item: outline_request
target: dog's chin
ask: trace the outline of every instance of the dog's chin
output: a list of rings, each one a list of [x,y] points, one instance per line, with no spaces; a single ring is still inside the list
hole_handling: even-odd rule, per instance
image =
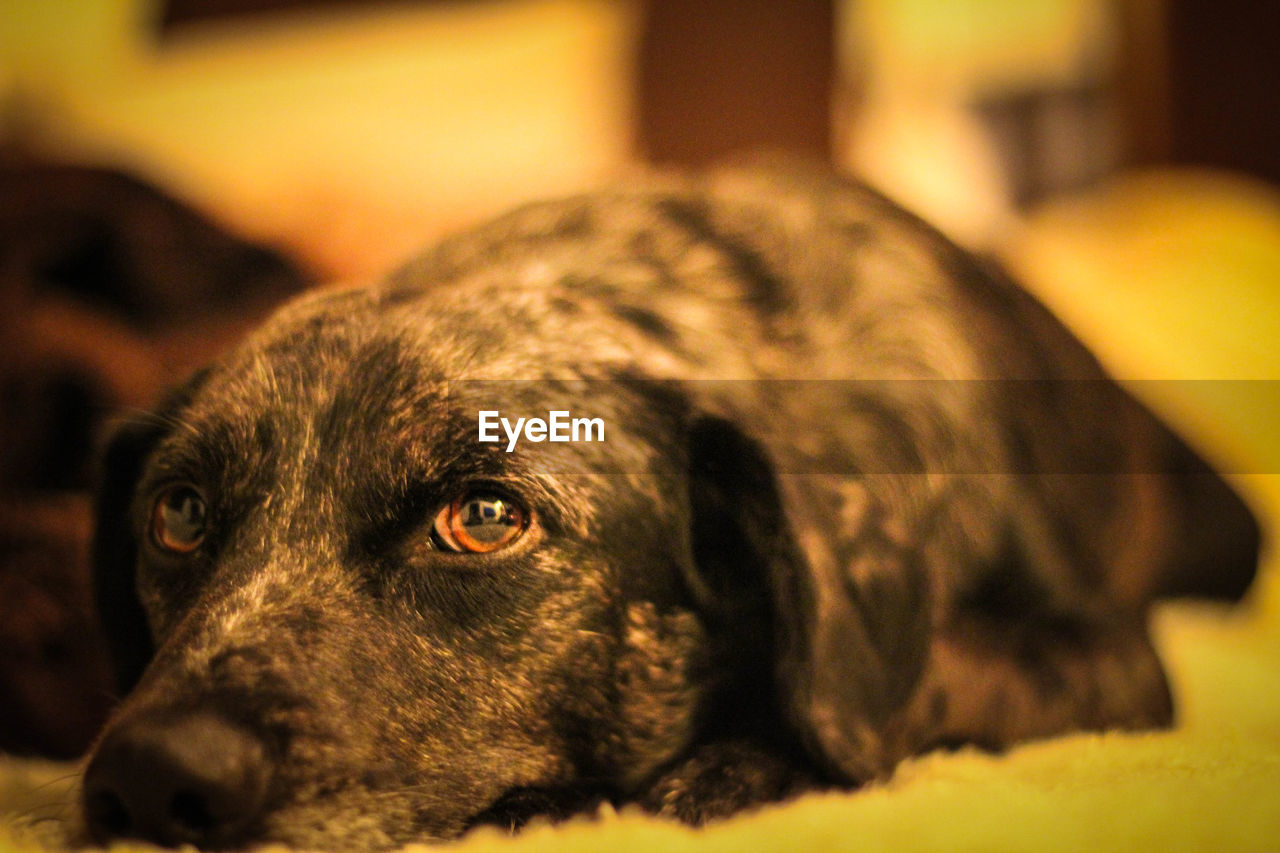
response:
[[[507,795],[471,814],[460,812],[447,818],[439,808],[424,809],[421,794],[410,790],[367,790],[313,799],[282,806],[260,818],[250,835],[226,846],[230,850],[251,850],[281,846],[298,850],[323,850],[327,853],[362,853],[397,850],[411,844],[430,844],[453,841],[477,826],[492,826],[513,832],[534,817],[534,800],[521,794],[509,799]],[[67,845],[76,849],[96,847],[103,843],[90,832],[83,810],[77,809],[66,826]],[[553,801],[544,798],[538,801],[544,806]]]
[[[532,821],[558,821],[599,808],[606,798],[586,791],[516,788],[476,813],[442,820],[438,809],[427,813],[406,794],[393,792],[375,792],[329,800],[321,800],[283,809],[267,817],[263,822],[261,835],[249,841],[244,848],[279,845],[301,850],[322,850],[338,853],[397,850],[407,845],[441,843],[455,840],[474,829],[488,827],[504,832],[515,832]]]
[[[438,811],[428,816],[407,793],[386,792],[370,792],[345,797],[318,800],[282,809],[267,816],[262,822],[260,835],[248,841],[245,847],[281,845],[300,850],[323,850],[335,853],[395,850],[413,843],[437,843],[456,839],[470,828],[471,823],[464,815],[442,820]]]

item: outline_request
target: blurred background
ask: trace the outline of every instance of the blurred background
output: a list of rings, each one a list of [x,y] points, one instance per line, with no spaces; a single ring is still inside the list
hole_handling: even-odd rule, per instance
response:
[[[111,694],[89,616],[85,561],[92,446],[113,411],[147,402],[284,296],[317,281],[372,278],[433,238],[532,197],[578,190],[646,166],[693,167],[760,148],[796,152],[863,175],[970,247],[1009,263],[1127,380],[1268,380],[1280,377],[1274,342],[1280,331],[1280,5],[1242,0],[516,0],[389,2],[326,0],[0,0],[0,750],[75,756],[96,727]],[[1278,504],[1276,443],[1260,439],[1279,421],[1272,397],[1259,404],[1255,384],[1224,405],[1222,384],[1189,383],[1153,402],[1207,442],[1265,512]],[[1280,602],[1274,579],[1258,596]]]
[[[803,152],[860,172],[971,243],[990,243],[1014,214],[1051,195],[1086,187],[1122,168],[1170,164],[1216,167],[1280,182],[1279,10],[1273,4],[1230,0],[810,0],[783,3],[760,0],[517,0],[390,2],[326,0],[70,0],[50,4],[6,0],[0,4],[0,136],[8,147],[64,161],[114,165],[146,178],[242,233],[286,245],[329,277],[377,273],[422,243],[426,232],[461,225],[523,198],[590,185],[637,161],[696,166],[738,151],[773,148]]]

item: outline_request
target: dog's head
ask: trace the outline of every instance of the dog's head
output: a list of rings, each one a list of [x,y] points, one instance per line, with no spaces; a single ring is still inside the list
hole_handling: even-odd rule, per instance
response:
[[[846,669],[875,670],[868,633],[849,634],[848,602],[820,601],[772,466],[745,430],[677,383],[639,381],[627,346],[587,325],[572,330],[581,308],[554,297],[484,304],[496,290],[453,285],[330,292],[300,300],[152,413],[121,428],[106,452],[95,549],[97,592],[122,691],[130,693],[97,744],[85,777],[85,816],[91,833],[217,847],[255,839],[367,848],[456,835],[475,823],[519,821],[522,811],[557,811],[635,793],[711,732],[799,744],[834,773],[858,777],[874,770],[841,762],[839,744],[861,733],[866,693]],[[482,443],[476,423],[482,409],[511,418],[566,411],[603,420],[604,441]],[[879,632],[889,644],[924,632]],[[850,662],[824,665],[833,648]]]

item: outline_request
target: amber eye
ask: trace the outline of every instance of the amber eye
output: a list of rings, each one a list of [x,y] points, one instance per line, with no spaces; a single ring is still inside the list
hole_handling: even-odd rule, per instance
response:
[[[207,505],[199,491],[192,487],[183,485],[167,489],[156,499],[151,516],[151,536],[156,545],[165,550],[179,554],[188,554],[195,551],[205,538]]]
[[[464,495],[441,508],[433,521],[433,531],[442,548],[461,553],[486,553],[509,546],[521,536],[527,527],[528,515],[524,509],[509,499],[495,494],[477,492]]]

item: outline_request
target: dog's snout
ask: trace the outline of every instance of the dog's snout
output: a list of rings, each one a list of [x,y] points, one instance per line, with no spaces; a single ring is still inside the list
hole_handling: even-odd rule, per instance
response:
[[[206,848],[232,847],[253,835],[255,822],[260,818],[272,767],[265,746],[258,738],[212,713],[201,711],[157,718],[145,716],[124,720],[106,735],[85,772],[83,794],[85,819],[90,833],[100,842],[123,837],[144,839],[167,846],[190,844]]]

